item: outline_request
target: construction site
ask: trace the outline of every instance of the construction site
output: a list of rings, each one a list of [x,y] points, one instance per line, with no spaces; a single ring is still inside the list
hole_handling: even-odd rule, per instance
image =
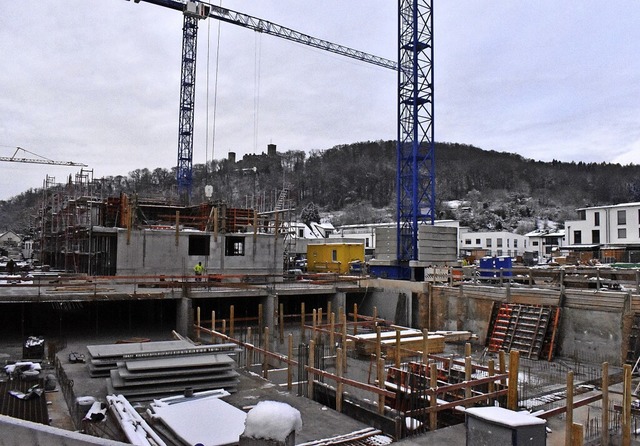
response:
[[[420,282],[327,274],[309,275],[305,281],[283,282],[270,274],[213,274],[200,277],[190,274],[103,276],[55,272],[34,273],[31,281],[1,285],[3,355],[7,361],[34,361],[57,376],[60,392],[44,393],[49,402],[57,396],[59,401],[36,409],[25,406],[42,400],[20,401],[4,392],[3,414],[49,424],[49,409],[66,421],[69,428],[120,441],[128,441],[117,425],[107,425],[86,419],[86,400],[105,402],[107,395],[123,395],[143,414],[150,400],[224,389],[222,400],[240,409],[253,407],[266,388],[278,390],[267,398],[288,401],[297,408],[304,398],[353,421],[336,423],[348,430],[370,429],[357,435],[357,442],[374,442],[381,435],[400,442],[424,437],[437,439],[444,431],[463,440],[468,434],[470,409],[499,406],[512,411],[526,410],[533,420],[542,420],[551,431],[543,431],[543,444],[562,444],[567,435],[583,435],[584,444],[623,444],[635,431],[635,410],[632,405],[638,356],[638,306],[640,301],[635,272],[618,272],[617,280],[633,292],[572,287],[562,271],[530,269],[527,279],[481,280],[451,274],[445,279]],[[316,417],[303,414],[304,429],[296,436],[298,442],[321,441],[331,436],[336,443],[356,442],[350,433],[331,423],[315,428]],[[168,444],[182,444],[168,428],[149,418]],[[45,347],[33,354],[22,343],[31,337],[41,338]],[[18,383],[29,388],[35,381],[13,377],[3,382],[14,391]],[[582,432],[569,434],[574,425],[582,425]],[[30,425],[24,436],[40,431]]]
[[[263,20],[199,1],[143,0],[184,14],[176,199],[110,194],[87,168],[62,184],[46,176],[32,241],[38,267],[21,272],[0,271],[0,355],[6,363],[0,398],[2,444],[279,445],[339,445],[432,444],[623,445],[638,444],[640,348],[640,272],[630,269],[500,268],[487,272],[458,266],[457,229],[436,226],[433,115],[433,58],[431,1],[399,3],[399,59],[397,63],[308,36]],[[198,22],[209,17],[398,71],[398,120],[397,227],[378,229],[377,259],[355,275],[341,269],[286,275],[295,256],[295,208],[284,185],[269,206],[233,207],[209,194],[203,203],[191,204],[195,51]],[[303,426],[290,427],[282,438],[248,432],[252,413],[264,402],[278,402],[294,409]],[[336,248],[328,250],[329,263],[340,264]],[[274,411],[269,424],[283,424]]]

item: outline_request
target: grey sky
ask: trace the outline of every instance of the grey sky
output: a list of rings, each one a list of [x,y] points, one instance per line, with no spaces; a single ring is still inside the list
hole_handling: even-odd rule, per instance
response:
[[[435,1],[435,60],[436,140],[471,144],[486,149],[519,153],[528,158],[547,160],[640,163],[640,50],[640,6],[636,0],[615,0],[606,4],[593,0],[519,2],[512,0]],[[25,0],[1,3],[0,20],[0,156],[11,156],[17,145],[54,160],[86,162],[96,178],[127,173],[138,168],[172,167],[176,165],[182,15],[155,5],[117,0]],[[194,164],[226,157],[230,150],[242,155],[266,151],[266,144],[275,143],[279,150],[324,150],[339,144],[396,137],[396,76],[394,72],[223,23],[220,28],[215,145],[212,135],[218,21],[200,23],[197,84]],[[314,36],[391,59],[397,59],[397,2],[388,0],[328,0],[321,2],[281,0],[222,0],[225,7],[260,17]],[[80,169],[0,162],[0,199],[6,199],[31,187],[41,187],[46,173],[61,181]]]

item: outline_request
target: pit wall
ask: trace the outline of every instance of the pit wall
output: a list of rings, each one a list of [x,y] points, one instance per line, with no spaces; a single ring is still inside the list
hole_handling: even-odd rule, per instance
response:
[[[623,364],[627,356],[628,343],[636,307],[640,310],[640,296],[624,292],[571,289],[537,288],[486,286],[471,284],[465,284],[452,287],[445,285],[431,285],[424,283],[387,280],[378,279],[369,284],[375,288],[361,314],[372,314],[373,305],[377,307],[379,316],[398,324],[432,330],[467,330],[478,336],[477,345],[485,345],[488,333],[494,302],[535,305],[560,306],[556,355],[586,362],[608,362],[615,366]]]

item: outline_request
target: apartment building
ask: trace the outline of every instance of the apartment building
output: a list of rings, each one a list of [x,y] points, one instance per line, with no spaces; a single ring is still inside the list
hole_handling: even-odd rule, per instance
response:
[[[471,232],[466,228],[460,228],[459,251],[462,257],[471,256],[477,257],[488,256],[493,256],[500,257],[504,256],[515,257],[524,255],[524,252],[530,251],[530,247],[528,238],[522,235],[504,231]]]
[[[566,221],[567,244],[571,246],[590,245],[607,247],[614,246],[640,245],[640,202],[602,206],[598,206],[578,209],[579,220]]]

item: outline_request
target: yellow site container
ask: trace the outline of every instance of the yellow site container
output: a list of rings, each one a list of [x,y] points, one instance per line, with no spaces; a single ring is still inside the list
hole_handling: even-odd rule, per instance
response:
[[[357,261],[364,262],[364,258],[365,252],[363,243],[324,243],[320,244],[309,244],[307,247],[307,270],[310,272],[332,272],[341,274],[345,274],[349,273],[350,267],[350,262]]]

